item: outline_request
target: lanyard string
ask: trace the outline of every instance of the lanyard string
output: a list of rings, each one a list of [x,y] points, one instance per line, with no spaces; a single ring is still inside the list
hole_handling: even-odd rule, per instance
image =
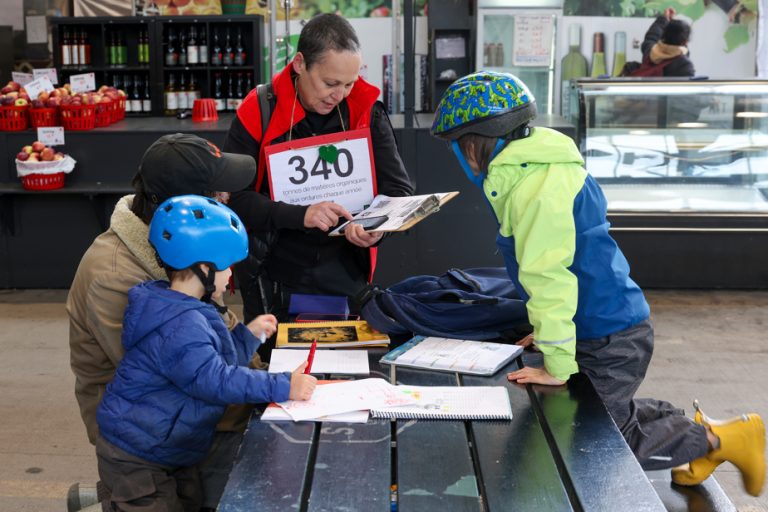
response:
[[[298,89],[297,85],[298,75],[294,79],[294,84],[295,94],[291,112],[289,132],[288,137],[288,141],[292,141],[292,131],[294,124],[294,119],[295,109],[298,97]],[[337,104],[336,109],[339,116],[340,121],[343,133],[346,129],[342,114],[340,110],[339,104]]]

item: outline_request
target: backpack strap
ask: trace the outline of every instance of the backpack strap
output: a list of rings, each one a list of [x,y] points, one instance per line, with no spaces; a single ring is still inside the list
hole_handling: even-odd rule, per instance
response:
[[[273,92],[271,83],[257,85],[257,97],[259,102],[260,114],[261,115],[262,139],[266,133],[272,113],[275,99]]]

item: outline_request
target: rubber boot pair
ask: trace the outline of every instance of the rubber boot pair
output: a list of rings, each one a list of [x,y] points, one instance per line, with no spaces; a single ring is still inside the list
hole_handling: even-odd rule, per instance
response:
[[[685,465],[672,469],[672,479],[676,484],[689,486],[701,484],[721,463],[728,461],[735,465],[741,473],[745,489],[751,496],[760,496],[766,476],[765,451],[765,426],[760,416],[756,414],[747,414],[721,421],[712,420],[706,416],[700,408],[698,402],[694,402],[695,411],[694,422],[703,425],[719,438],[719,447],[711,451],[703,457],[698,458]]]

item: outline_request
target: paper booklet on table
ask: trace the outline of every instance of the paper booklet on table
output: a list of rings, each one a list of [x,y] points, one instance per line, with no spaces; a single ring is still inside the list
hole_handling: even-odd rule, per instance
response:
[[[375,330],[366,321],[340,321],[336,322],[279,323],[276,342],[276,348],[309,348],[313,340],[317,340],[317,348],[328,348],[373,347],[388,347],[390,340],[387,335]]]
[[[506,388],[501,386],[476,387],[472,386],[396,386],[402,393],[413,397],[414,403],[406,405],[389,407],[372,407],[370,413],[372,418],[423,419],[476,420],[511,420],[513,416],[508,393]]]
[[[370,371],[369,366],[368,355],[367,351],[351,350],[317,350],[314,357],[310,373],[317,374],[369,375]],[[292,372],[308,358],[309,350],[295,349],[272,349],[268,373]]]
[[[520,355],[524,347],[510,344],[432,337],[415,336],[414,338],[383,356],[380,363],[409,367],[481,375],[492,375],[511,360]]]
[[[445,204],[460,193],[455,191],[451,192],[399,197],[391,197],[384,195],[377,195],[367,208],[353,216],[353,222],[362,223],[368,232],[384,232],[403,231],[409,229],[428,216],[438,211]],[[344,223],[329,233],[330,236],[341,236],[349,221]]]
[[[354,423],[366,423],[369,415],[367,410],[358,410],[341,413],[322,416],[315,418],[310,418],[305,421],[335,422]],[[276,403],[270,403],[260,417],[261,421],[294,421],[289,413]],[[317,384],[321,386],[334,383],[347,382],[338,380],[319,380]],[[273,363],[273,359],[270,360],[270,371]],[[286,352],[300,352],[298,351],[283,351]],[[274,350],[271,357],[274,358]]]

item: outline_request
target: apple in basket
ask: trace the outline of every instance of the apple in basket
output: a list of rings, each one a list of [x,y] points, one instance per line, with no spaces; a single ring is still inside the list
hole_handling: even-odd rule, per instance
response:
[[[52,147],[46,147],[40,152],[40,157],[42,161],[52,161],[54,160],[55,152]]]
[[[22,98],[17,98],[14,103],[15,106],[20,107],[26,106],[30,104],[29,103],[26,99]]]
[[[23,161],[27,161],[30,155],[30,153],[28,153],[25,151],[21,151],[16,155],[16,159],[23,162]]]
[[[41,108],[45,108],[46,104],[43,100],[37,99],[33,100],[32,100],[31,104],[32,108],[39,109]]]
[[[39,162],[40,160],[38,155],[39,154],[34,152],[29,155],[27,162]]]
[[[34,141],[31,146],[32,151],[35,152],[41,152],[46,148],[45,144],[39,141]]]

